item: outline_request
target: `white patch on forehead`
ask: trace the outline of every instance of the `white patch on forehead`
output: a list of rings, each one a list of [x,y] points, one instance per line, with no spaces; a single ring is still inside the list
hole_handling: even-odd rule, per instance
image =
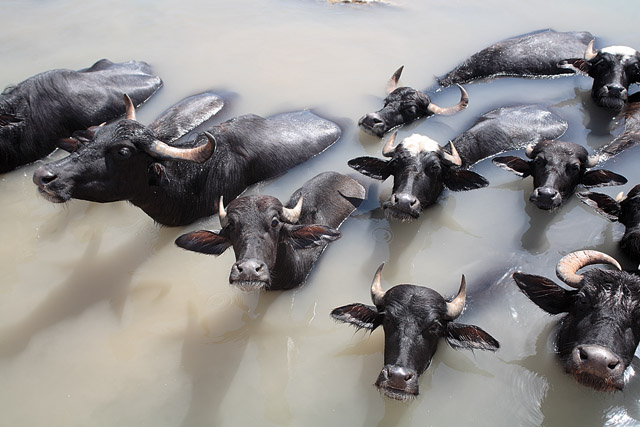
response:
[[[624,46],[610,46],[605,48],[601,49],[601,52],[606,53],[614,55],[619,55],[624,58],[634,56],[639,52],[637,50],[630,47]]]
[[[426,136],[418,134],[413,134],[402,141],[400,145],[405,149],[415,156],[422,152],[436,152],[441,150],[440,146],[438,142]]]

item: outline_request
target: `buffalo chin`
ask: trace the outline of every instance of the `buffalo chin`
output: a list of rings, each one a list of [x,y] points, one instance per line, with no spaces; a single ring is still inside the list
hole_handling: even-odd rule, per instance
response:
[[[381,384],[376,383],[375,385],[380,393],[385,395],[387,397],[396,400],[406,402],[414,399],[419,395],[418,389],[398,389],[387,385]]]
[[[263,281],[254,280],[254,281],[239,280],[237,281],[230,281],[230,284],[234,286],[243,291],[251,292],[254,291],[258,291],[266,289],[269,287],[270,283]]]
[[[613,96],[601,96],[596,99],[596,103],[600,106],[609,109],[613,110],[618,111],[622,110],[626,102],[626,100],[622,98]]]
[[[578,383],[591,388],[597,391],[613,393],[618,391],[622,391],[624,387],[624,378],[603,378],[586,372],[578,371],[569,372]]]
[[[54,203],[65,203],[70,199],[62,197],[54,193],[49,192],[45,189],[38,187],[38,191],[41,196],[48,201]]]
[[[398,220],[404,222],[409,222],[418,219],[420,215],[420,211],[413,210],[407,211],[398,209],[394,207],[388,206],[383,205],[384,212],[386,217],[391,220]]]

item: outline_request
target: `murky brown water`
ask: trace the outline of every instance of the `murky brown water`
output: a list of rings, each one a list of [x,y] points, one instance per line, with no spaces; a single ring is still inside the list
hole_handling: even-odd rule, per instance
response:
[[[307,179],[329,169],[356,176],[368,189],[369,199],[342,228],[343,237],[328,248],[303,288],[286,292],[248,294],[232,289],[226,281],[234,258],[231,250],[216,259],[178,249],[172,241],[187,230],[220,227],[216,217],[187,227],[160,228],[138,209],[126,203],[96,204],[76,200],[60,207],[38,197],[31,179],[36,163],[0,177],[0,426],[217,426],[260,425],[295,426],[357,425],[366,426],[562,426],[635,425],[640,423],[640,380],[634,378],[624,392],[607,396],[577,385],[560,370],[551,343],[554,321],[522,296],[509,277],[516,269],[552,277],[556,261],[567,252],[587,247],[605,250],[629,268],[634,265],[616,247],[623,226],[609,223],[574,198],[555,213],[540,212],[527,201],[532,181],[521,180],[484,160],[473,168],[491,181],[489,188],[463,193],[448,193],[415,224],[388,223],[377,206],[389,194],[391,182],[380,184],[350,170],[345,161],[360,155],[380,155],[381,143],[355,128],[359,115],[378,109],[387,79],[399,65],[406,65],[402,82],[423,90],[469,55],[496,41],[537,29],[588,30],[598,37],[598,48],[612,43],[640,47],[636,25],[640,4],[629,0],[613,5],[585,0],[522,2],[453,0],[425,2],[398,0],[394,6],[332,5],[320,0],[222,1],[116,1],[100,3],[69,1],[3,1],[0,86],[16,83],[40,71],[57,68],[83,68],[104,57],[115,61],[146,60],[163,79],[165,86],[137,115],[146,124],[171,104],[187,96],[212,88],[236,93],[221,118],[250,113],[265,115],[308,108],[346,120],[343,138],[327,152],[279,178],[249,190],[286,198]],[[377,265],[385,261],[384,287],[405,281],[429,286],[451,296],[465,273],[471,294],[461,321],[479,325],[503,343],[497,354],[456,351],[443,344],[420,382],[421,395],[410,404],[383,399],[372,385],[382,365],[383,331],[368,334],[331,321],[330,309],[353,302],[368,303],[370,282]],[[594,107],[589,97],[590,80],[582,76],[552,80],[503,80],[468,86],[470,108],[456,116],[431,118],[400,130],[400,138],[416,131],[445,142],[468,128],[480,114],[500,106],[534,102],[551,106],[571,124],[564,138],[595,149],[612,139],[611,114]],[[603,165],[629,178],[628,185],[597,190],[612,195],[640,183],[639,150],[633,149]],[[456,103],[459,92],[454,88],[437,93],[433,99],[442,106]]]

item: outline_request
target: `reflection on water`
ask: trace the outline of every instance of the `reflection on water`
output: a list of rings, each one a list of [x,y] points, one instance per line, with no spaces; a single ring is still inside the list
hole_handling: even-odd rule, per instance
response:
[[[226,283],[234,257],[231,251],[216,258],[189,253],[172,244],[176,237],[191,230],[220,228],[217,218],[206,218],[188,227],[162,228],[129,203],[96,204],[76,200],[59,207],[38,197],[30,176],[39,164],[64,156],[63,152],[0,177],[0,272],[0,425],[49,426],[353,425],[406,426],[488,425],[493,426],[638,425],[640,383],[633,377],[625,392],[607,396],[582,387],[562,371],[550,345],[555,320],[534,306],[517,288],[509,276],[516,270],[552,277],[557,260],[565,253],[586,247],[607,251],[629,268],[635,265],[616,247],[623,226],[610,223],[572,197],[556,212],[541,211],[528,202],[532,182],[509,174],[485,160],[472,167],[491,182],[488,188],[457,193],[446,190],[437,204],[426,209],[416,223],[389,223],[379,206],[390,194],[392,181],[374,181],[348,168],[346,161],[357,156],[380,156],[381,141],[356,129],[357,118],[380,108],[386,81],[394,70],[405,64],[401,83],[427,90],[438,105],[455,105],[460,94],[456,88],[434,91],[434,76],[443,74],[471,54],[501,39],[543,28],[590,31],[598,37],[597,46],[638,43],[632,29],[640,6],[627,2],[622,14],[597,2],[541,0],[534,9],[520,2],[462,0],[429,2],[394,1],[392,5],[331,4],[322,0],[146,2],[140,0],[99,4],[68,0],[4,2],[1,53],[3,64],[0,86],[16,83],[38,72],[55,68],[83,68],[103,57],[116,61],[147,60],[166,85],[138,113],[139,121],[149,123],[165,108],[186,96],[212,89],[235,94],[217,121],[248,113],[267,115],[307,108],[337,119],[343,127],[343,138],[323,154],[279,177],[248,190],[286,199],[304,181],[327,169],[355,176],[367,188],[368,198],[341,228],[343,236],[326,250],[303,288],[279,293],[245,294]],[[382,398],[372,384],[382,366],[383,332],[363,333],[333,322],[328,314],[333,308],[353,302],[369,303],[369,288],[374,270],[385,261],[384,288],[408,282],[432,287],[446,296],[454,294],[464,273],[469,286],[468,306],[459,321],[479,325],[502,342],[498,353],[459,351],[442,344],[420,383],[420,397],[405,404]],[[620,132],[614,115],[592,105],[589,77],[576,76],[549,80],[504,79],[468,86],[470,108],[454,116],[436,116],[399,129],[399,139],[418,132],[444,143],[470,127],[482,113],[507,105],[538,103],[549,107],[570,123],[565,138],[595,151]],[[635,149],[602,165],[629,178],[629,184],[598,190],[612,196],[640,182]]]

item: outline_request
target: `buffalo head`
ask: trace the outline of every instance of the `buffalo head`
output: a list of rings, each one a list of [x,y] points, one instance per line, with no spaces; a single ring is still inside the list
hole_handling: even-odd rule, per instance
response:
[[[251,290],[270,289],[276,278],[282,280],[276,275],[298,275],[296,270],[305,268],[298,260],[303,256],[302,250],[326,245],[330,241],[338,239],[341,233],[330,227],[316,224],[306,225],[298,223],[302,210],[302,196],[293,208],[287,208],[275,197],[264,195],[253,195],[236,198],[225,209],[221,198],[219,205],[220,209],[219,216],[222,228],[218,231],[203,230],[184,234],[176,240],[176,245],[189,250],[214,255],[219,255],[232,246],[236,257],[228,281],[243,290]]]
[[[574,68],[581,72],[585,73],[594,79],[592,90],[592,96],[596,103],[603,107],[620,111],[627,101],[629,84],[640,83],[640,55],[637,50],[624,46],[612,46],[598,50],[593,49],[593,39],[587,47],[584,58],[564,60],[558,65],[569,68]]]
[[[393,193],[388,201],[383,204],[384,211],[388,217],[405,221],[409,221],[419,217],[421,210],[434,203],[446,187],[454,191],[470,190],[487,186],[489,182],[478,174],[461,168],[463,161],[451,143],[451,154],[444,150],[437,142],[426,136],[414,134],[406,138],[395,147],[395,132],[384,147],[382,153],[391,160],[384,160],[372,157],[361,157],[350,160],[347,165],[363,174],[375,179],[385,180],[390,176],[394,176]]]
[[[557,349],[565,370],[579,382],[600,391],[611,391],[622,390],[629,376],[624,374],[631,361],[640,339],[640,279],[635,275],[621,271],[618,262],[610,256],[596,251],[586,250],[572,253],[562,258],[557,265],[556,272],[559,278],[573,289],[567,290],[557,285],[551,280],[544,277],[517,272],[512,275],[520,289],[538,306],[550,314],[563,314],[556,339]],[[578,274],[578,270],[590,264],[610,264],[618,270],[594,268]]]
[[[586,170],[595,166],[598,161],[598,156],[589,156],[585,148],[575,143],[559,141],[542,141],[534,146],[529,145],[526,150],[526,155],[530,160],[526,161],[518,157],[512,156],[497,157],[493,159],[493,163],[522,177],[532,176],[534,188],[529,199],[540,209],[550,210],[559,207],[573,192],[577,185],[581,184],[586,187],[590,187],[623,184],[627,182],[626,178],[607,170]]]
[[[382,324],[385,333],[384,366],[375,384],[378,389],[388,397],[399,400],[407,400],[419,395],[418,377],[429,367],[440,339],[444,338],[453,348],[478,349],[494,351],[500,347],[498,341],[477,326],[461,324],[453,322],[462,313],[466,298],[466,283],[463,275],[458,295],[448,302],[437,292],[429,288],[407,284],[397,285],[384,292],[381,285],[381,274],[384,263],[376,270],[371,289],[371,296],[374,306],[356,303],[337,308],[331,312],[331,316],[338,321],[351,324],[358,328],[373,330]]]
[[[381,137],[390,130],[398,126],[410,123],[420,118],[437,114],[448,115],[454,114],[466,108],[469,101],[467,92],[460,85],[461,99],[457,105],[446,108],[442,108],[431,102],[430,98],[424,93],[409,87],[398,87],[397,84],[403,69],[401,66],[393,75],[387,85],[387,96],[384,100],[383,108],[375,112],[367,114],[360,118],[358,124],[365,131],[373,135]]]

